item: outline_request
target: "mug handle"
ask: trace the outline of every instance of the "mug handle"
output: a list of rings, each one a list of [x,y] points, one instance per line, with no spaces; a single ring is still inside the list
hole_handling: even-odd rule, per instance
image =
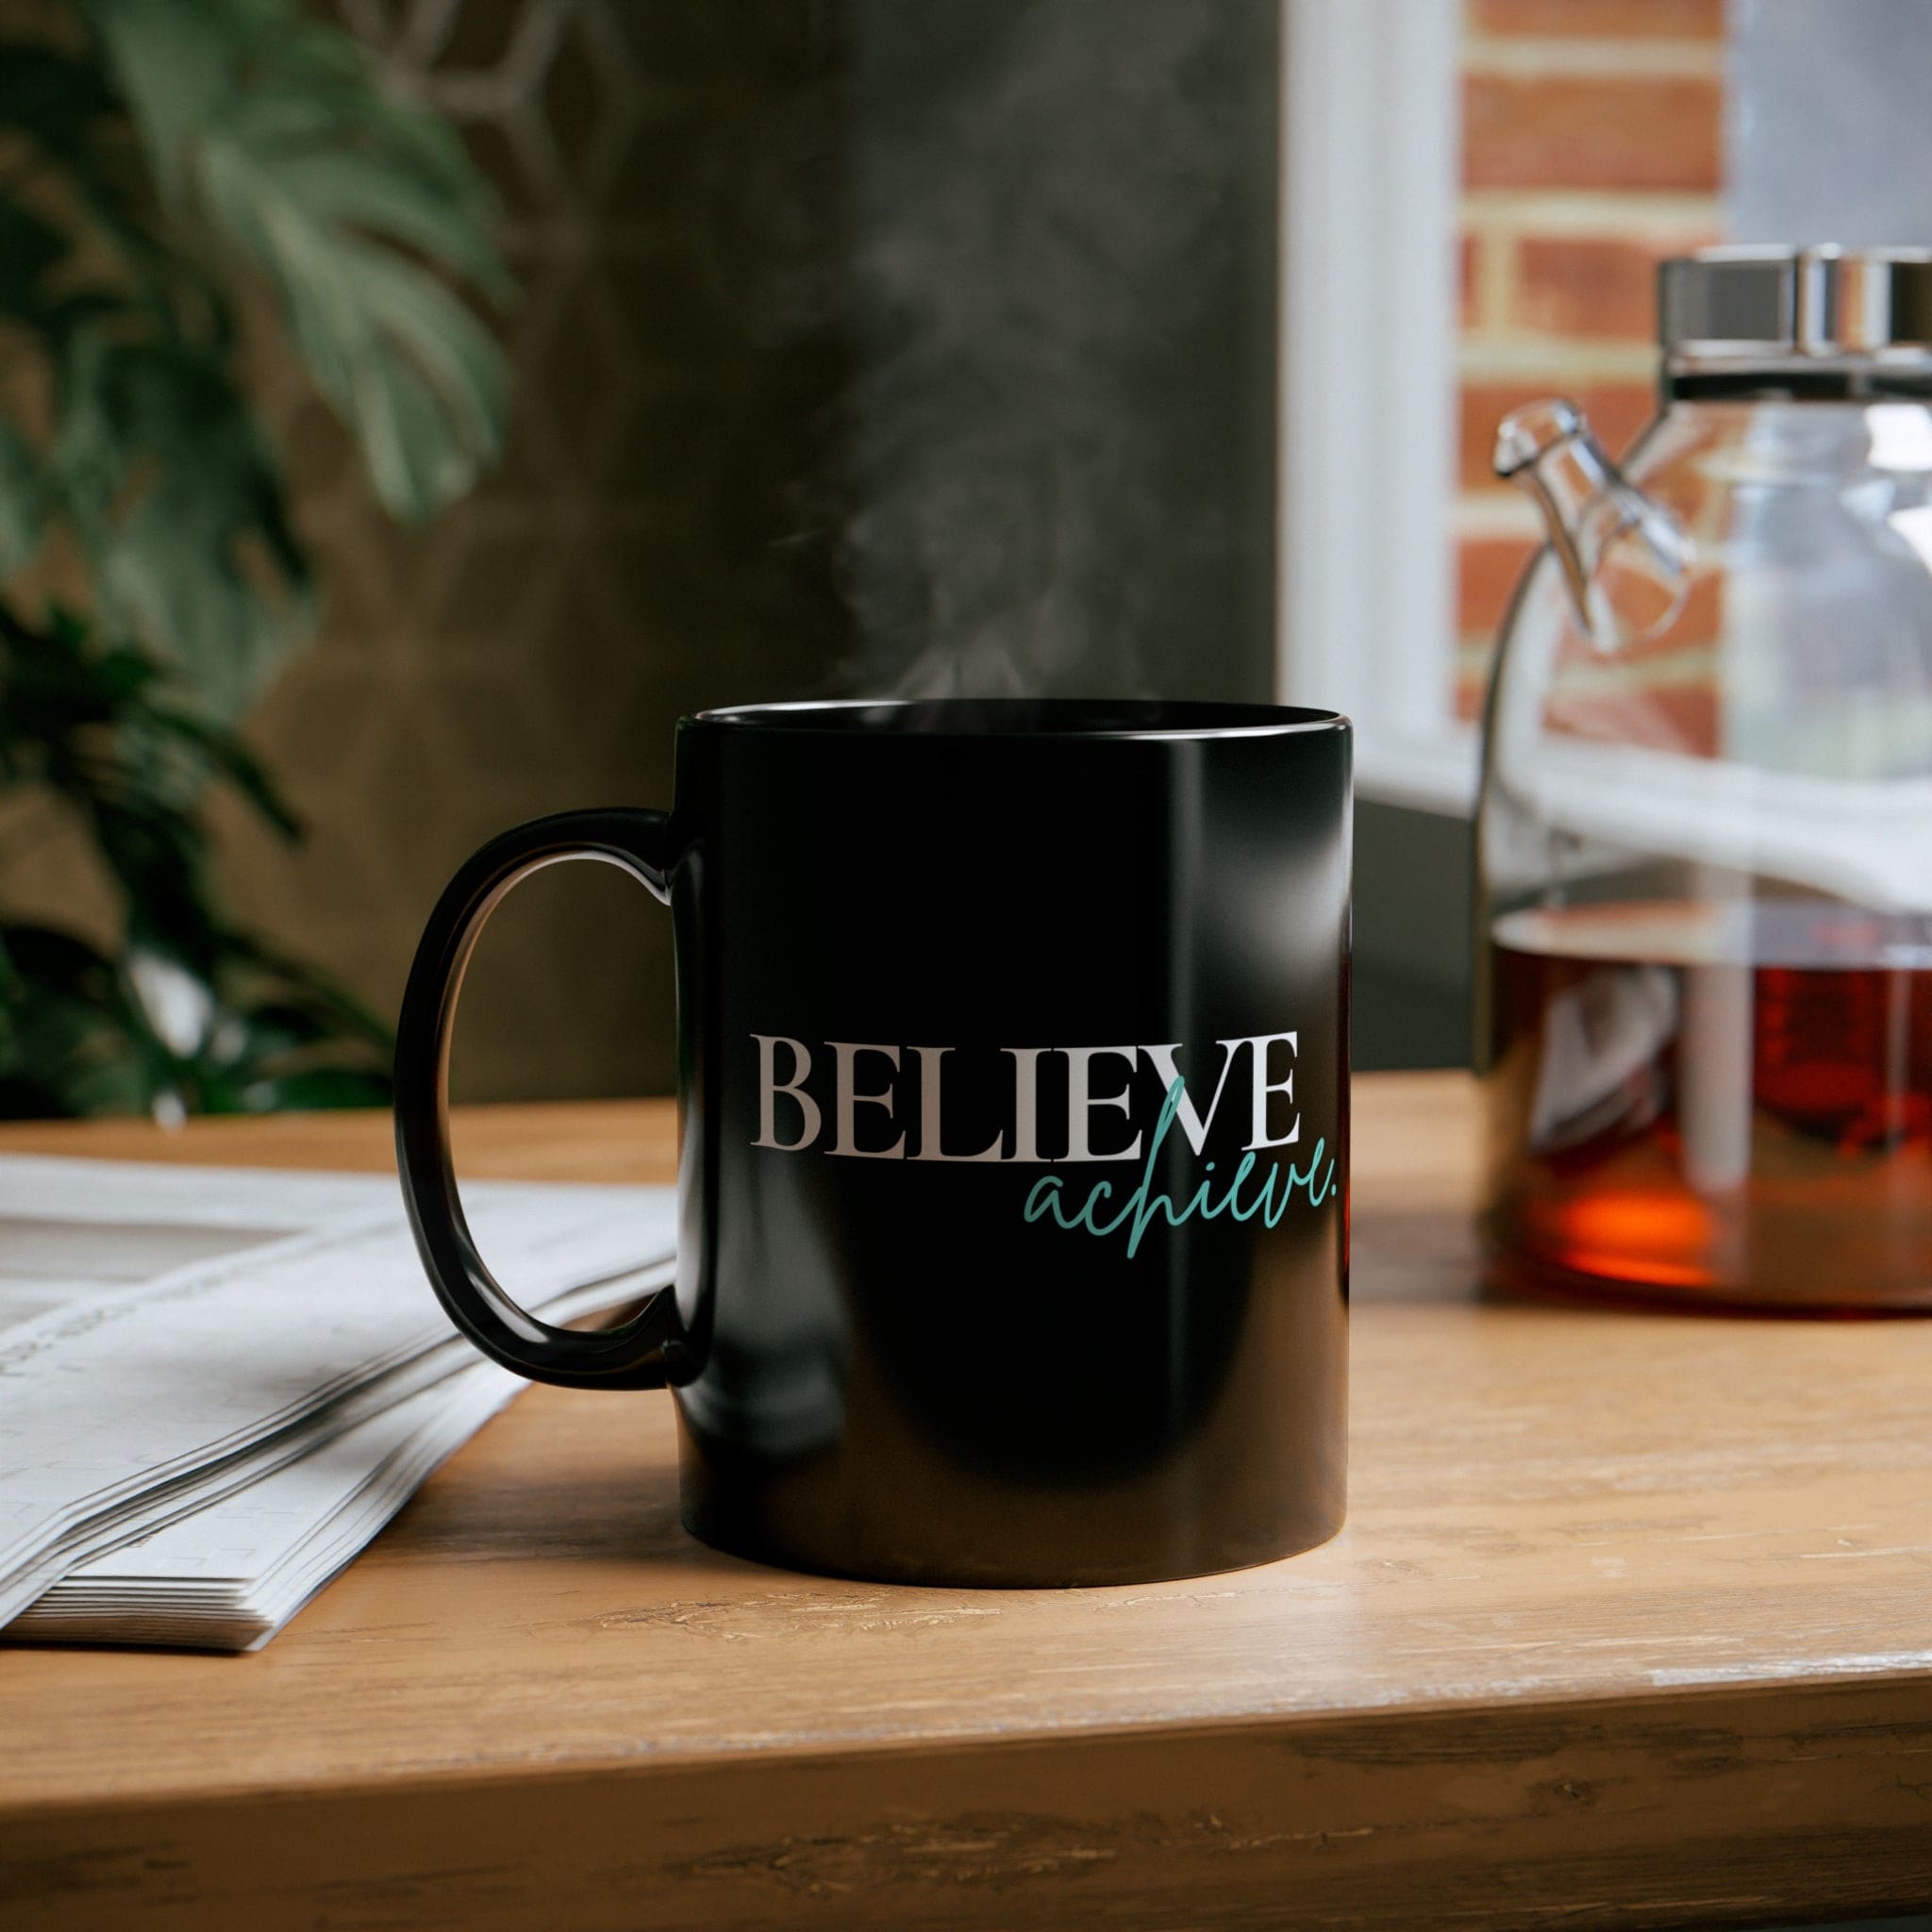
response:
[[[670,821],[661,811],[619,808],[559,813],[517,826],[486,844],[454,875],[430,914],[408,977],[399,1018],[394,1075],[394,1112],[398,1166],[407,1208],[424,1267],[442,1306],[456,1324],[487,1357],[532,1380],[564,1386],[612,1389],[657,1388],[666,1384],[665,1344],[677,1325],[675,1294],[668,1287],[654,1293],[629,1321],[612,1329],[588,1332],[553,1326],[523,1309],[491,1274],[474,1241],[461,1207],[451,1158],[448,1130],[447,1074],[452,1024],[463,973],[480,929],[496,904],[523,877],[548,865],[580,858],[613,863],[638,879],[661,902],[669,904]]]

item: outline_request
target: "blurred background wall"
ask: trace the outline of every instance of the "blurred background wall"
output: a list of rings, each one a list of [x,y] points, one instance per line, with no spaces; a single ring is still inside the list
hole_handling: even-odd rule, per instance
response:
[[[321,642],[279,681],[252,728],[312,829],[294,859],[228,822],[236,901],[392,1013],[420,921],[445,876],[489,833],[529,814],[598,802],[669,802],[673,720],[706,705],[842,691],[1041,690],[1265,696],[1272,681],[1276,9],[1272,0],[1109,0],[1102,34],[1091,0],[987,0],[969,8],[841,0],[340,0],[340,16],[458,125],[501,192],[523,297],[504,321],[514,366],[512,444],[505,472],[421,538],[396,534],[370,509],[337,432],[282,375],[264,371],[331,603]],[[574,867],[528,881],[495,917],[467,989],[454,1086],[468,1099],[668,1091],[673,1083],[669,928],[648,898],[606,868]]]

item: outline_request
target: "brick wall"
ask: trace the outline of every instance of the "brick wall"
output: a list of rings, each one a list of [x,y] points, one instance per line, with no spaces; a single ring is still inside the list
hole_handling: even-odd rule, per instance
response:
[[[1651,414],[1655,377],[1653,275],[1657,259],[1719,240],[1725,22],[1722,0],[1468,0],[1465,23],[1459,478],[1455,520],[1458,591],[1457,708],[1465,718],[1477,711],[1497,625],[1538,533],[1530,505],[1491,475],[1490,453],[1498,418],[1519,403],[1548,392],[1568,393],[1589,411],[1607,446],[1620,449]]]

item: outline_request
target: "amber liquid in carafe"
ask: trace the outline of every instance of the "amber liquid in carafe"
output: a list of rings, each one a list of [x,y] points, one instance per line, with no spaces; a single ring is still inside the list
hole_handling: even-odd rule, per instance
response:
[[[1491,1033],[1487,1235],[1499,1281],[1521,1290],[1824,1310],[1932,1308],[1932,920],[1792,900],[1744,906],[1657,902],[1517,911],[1496,920],[1488,938]]]

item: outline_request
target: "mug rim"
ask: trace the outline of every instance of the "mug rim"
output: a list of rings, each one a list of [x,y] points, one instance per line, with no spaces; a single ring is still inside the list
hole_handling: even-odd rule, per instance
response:
[[[1205,700],[1074,698],[853,698],[761,703],[712,708],[680,719],[679,729],[701,727],[770,734],[1009,740],[1202,740],[1302,736],[1353,728],[1345,714],[1317,708]]]

